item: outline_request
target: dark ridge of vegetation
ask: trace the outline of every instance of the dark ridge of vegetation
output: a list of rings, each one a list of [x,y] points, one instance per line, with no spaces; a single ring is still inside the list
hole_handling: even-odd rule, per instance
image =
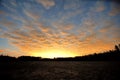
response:
[[[2,55],[0,55],[0,62],[2,62],[7,61],[8,62],[14,61],[18,60],[14,57]]]
[[[16,59],[19,61],[37,61],[41,60],[41,57],[37,57],[29,56],[21,56]]]
[[[21,56],[17,58],[9,56],[0,55],[0,61],[9,61],[7,62],[12,61],[120,61],[120,43],[119,45],[115,45],[115,49],[113,50],[112,50],[105,52],[96,54],[98,53],[96,53],[88,55],[83,56],[69,57],[66,58],[60,57],[52,59],[48,58],[35,57],[31,56]]]

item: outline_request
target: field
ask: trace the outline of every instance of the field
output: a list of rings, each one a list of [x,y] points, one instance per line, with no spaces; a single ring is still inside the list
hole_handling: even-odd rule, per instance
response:
[[[120,80],[120,63],[118,62],[87,62],[83,61],[77,62],[72,61],[67,62],[63,61],[34,61],[32,62],[12,62],[6,63],[4,62],[0,63],[0,80]]]

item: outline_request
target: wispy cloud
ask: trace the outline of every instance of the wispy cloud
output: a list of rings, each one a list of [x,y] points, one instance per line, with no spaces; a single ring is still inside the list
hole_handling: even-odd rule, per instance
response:
[[[30,18],[34,20],[35,21],[37,21],[40,17],[40,13],[39,15],[35,13],[25,10],[24,11],[25,15]]]
[[[11,12],[12,12],[16,13],[17,9],[16,11],[16,7],[15,4],[17,4],[11,1],[10,3],[9,1],[7,5],[6,2],[2,1],[4,2],[1,3],[2,5],[3,6],[8,10]]]
[[[8,29],[12,29],[16,27],[18,25],[12,21],[5,19],[4,19],[0,21],[1,26],[3,26],[7,28]]]
[[[111,9],[109,13],[110,16],[115,16],[119,14],[120,14],[120,6],[117,4],[111,4]]]
[[[80,2],[80,0],[73,0],[75,1],[71,0],[66,0],[65,2],[68,4],[64,4],[64,9],[67,10],[71,10],[69,9],[75,10],[81,7]]]
[[[101,12],[105,10],[105,6],[104,1],[98,1],[97,3],[96,1],[95,7],[95,11],[100,12]]]
[[[0,10],[0,14],[5,14],[3,13],[5,12]]]
[[[7,55],[15,57],[23,55],[31,55],[29,54],[25,54],[24,52],[20,51],[13,50],[7,49],[0,49],[0,55]]]
[[[51,6],[52,8],[55,4],[54,0],[36,0],[37,2],[43,5],[46,9],[50,9]]]
[[[66,21],[66,20],[70,20],[69,19],[81,14],[83,12],[80,10],[73,10],[75,11],[64,13],[59,12],[63,15],[59,15],[61,16],[59,20],[59,23],[62,23]]]
[[[3,53],[5,51],[1,49],[0,52],[1,53]]]

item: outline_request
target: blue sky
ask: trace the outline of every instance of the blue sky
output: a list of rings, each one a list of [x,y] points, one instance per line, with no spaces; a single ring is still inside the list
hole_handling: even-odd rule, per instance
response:
[[[120,8],[119,3],[116,2],[111,0],[112,1],[104,0],[1,0],[0,5],[0,54],[5,54],[14,56],[27,55],[32,55],[36,53],[36,51],[38,56],[43,56],[45,50],[49,51],[50,50],[54,50],[56,51],[61,50],[66,51],[70,51],[69,53],[65,53],[67,54],[71,53],[75,56],[79,56],[88,54],[96,52],[100,52],[112,49],[114,45],[120,43],[120,37],[119,33],[120,29],[120,22],[119,24],[120,18]],[[46,54],[50,54],[52,53],[48,53]],[[67,55],[70,56],[72,55]]]

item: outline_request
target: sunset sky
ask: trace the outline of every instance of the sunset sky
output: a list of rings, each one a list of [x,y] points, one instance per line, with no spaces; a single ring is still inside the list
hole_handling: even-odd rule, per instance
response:
[[[114,45],[120,43],[120,3],[110,0],[58,0],[0,0],[0,54],[6,55],[15,56],[15,57],[24,55],[33,56],[39,56],[48,58],[57,57],[69,57],[80,56],[95,53],[107,51],[113,49],[114,49]]]

